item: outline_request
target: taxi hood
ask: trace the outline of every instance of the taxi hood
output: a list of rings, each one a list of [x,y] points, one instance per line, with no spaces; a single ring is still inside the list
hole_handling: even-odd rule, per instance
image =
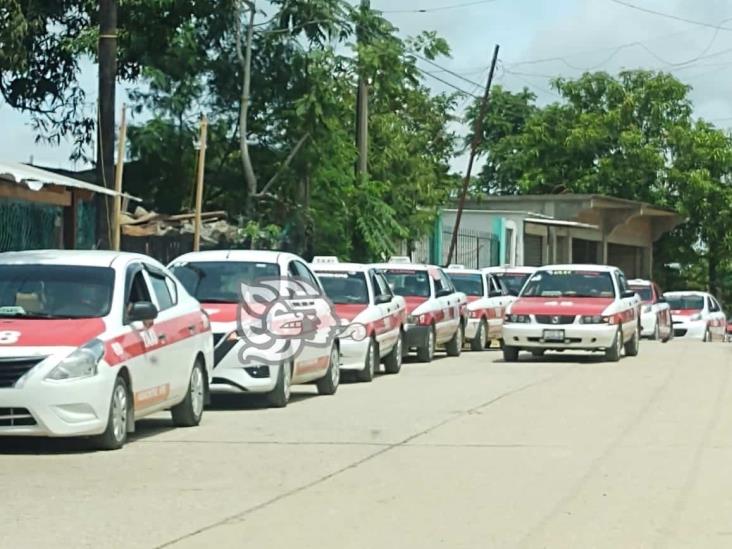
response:
[[[204,303],[200,304],[208,315],[211,322],[222,323],[236,322],[237,318],[237,310],[240,305],[237,303]]]
[[[15,347],[78,347],[101,335],[106,329],[104,321],[100,318],[72,319],[42,319],[8,318],[2,317],[0,321],[0,350]]]
[[[672,316],[685,317],[689,317],[700,314],[704,311],[701,309],[673,309],[671,312]]]
[[[336,315],[340,318],[346,321],[352,321],[368,308],[368,305],[362,304],[334,304]]]
[[[614,298],[582,298],[560,297],[520,297],[511,305],[510,314],[559,315],[601,315],[614,302]]]

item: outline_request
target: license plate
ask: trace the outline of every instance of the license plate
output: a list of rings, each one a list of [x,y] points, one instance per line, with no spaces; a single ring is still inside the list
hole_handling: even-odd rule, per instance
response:
[[[565,333],[564,330],[543,330],[543,337],[544,341],[548,341],[559,342],[564,341],[565,337]]]

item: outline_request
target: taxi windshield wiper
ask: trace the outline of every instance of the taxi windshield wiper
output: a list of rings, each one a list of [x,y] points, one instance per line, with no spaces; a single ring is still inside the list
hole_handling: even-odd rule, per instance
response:
[[[237,299],[215,298],[198,297],[199,302],[204,303],[220,303],[224,304],[231,303],[237,303],[240,301]]]
[[[24,312],[20,313],[10,312],[0,312],[0,317],[5,318],[11,318],[34,319],[56,319],[71,318],[67,316],[61,316],[44,313],[30,313]]]

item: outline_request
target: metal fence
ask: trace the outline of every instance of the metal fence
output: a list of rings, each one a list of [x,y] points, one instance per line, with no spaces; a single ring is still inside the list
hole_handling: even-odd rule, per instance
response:
[[[463,265],[467,268],[480,268],[500,265],[500,239],[493,233],[468,230],[462,230],[458,232],[456,246],[451,263]],[[447,264],[449,251],[452,238],[452,231],[442,231],[442,264]]]

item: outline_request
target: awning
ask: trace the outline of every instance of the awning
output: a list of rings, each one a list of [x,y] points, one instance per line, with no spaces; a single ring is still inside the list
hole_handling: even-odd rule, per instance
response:
[[[528,223],[552,226],[576,228],[590,229],[599,230],[599,227],[595,225],[578,222],[569,221],[553,219],[539,218],[525,218],[524,222]]]
[[[124,193],[118,193],[114,190],[57,174],[31,166],[15,162],[0,161],[0,180],[6,180],[12,183],[21,184],[33,191],[40,191],[43,187],[48,185],[69,188],[76,188],[110,196],[117,196],[118,194],[123,197],[138,202],[143,202],[140,198]]]

